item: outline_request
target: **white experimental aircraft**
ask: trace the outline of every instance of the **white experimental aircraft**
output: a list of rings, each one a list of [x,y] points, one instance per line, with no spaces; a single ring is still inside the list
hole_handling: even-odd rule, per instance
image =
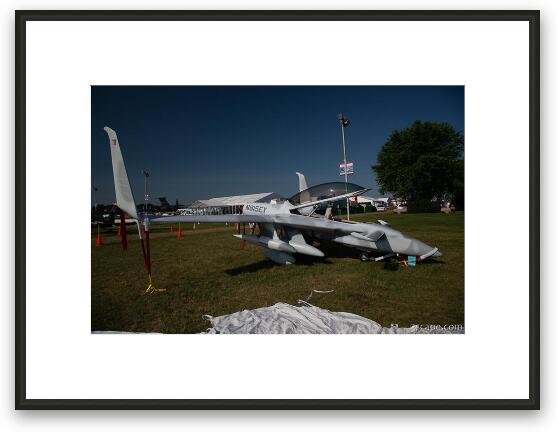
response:
[[[323,257],[324,253],[312,244],[314,240],[327,240],[360,250],[362,262],[371,259],[371,254],[380,255],[375,261],[397,255],[402,256],[415,256],[418,261],[442,255],[437,248],[430,246],[393,228],[387,222],[371,223],[361,223],[331,220],[329,210],[325,216],[315,214],[315,209],[320,205],[360,195],[369,190],[351,183],[335,182],[322,184],[308,188],[305,177],[298,172],[300,192],[289,199],[281,202],[275,201],[268,203],[248,203],[243,206],[242,214],[220,215],[199,215],[157,216],[138,214],[123,159],[116,132],[108,127],[104,127],[110,142],[117,206],[137,222],[146,266],[150,276],[149,228],[151,224],[171,223],[204,222],[255,224],[259,227],[259,234],[237,234],[236,237],[261,247],[265,256],[279,264],[295,264],[295,254]]]

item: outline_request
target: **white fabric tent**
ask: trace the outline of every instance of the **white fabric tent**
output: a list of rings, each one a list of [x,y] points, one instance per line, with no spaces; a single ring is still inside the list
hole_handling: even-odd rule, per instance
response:
[[[191,208],[223,207],[227,207],[239,205],[243,205],[247,203],[265,202],[269,202],[273,199],[282,198],[280,195],[274,192],[267,192],[265,193],[223,197],[217,197],[209,199],[199,200],[195,201],[190,207]]]

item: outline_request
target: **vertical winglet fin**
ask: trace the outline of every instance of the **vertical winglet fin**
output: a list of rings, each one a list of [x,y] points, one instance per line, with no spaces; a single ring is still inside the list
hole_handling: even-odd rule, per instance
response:
[[[304,174],[297,172],[296,173],[297,177],[298,175],[299,181],[299,192],[301,192],[307,189],[308,188],[305,176]]]
[[[105,132],[107,133],[109,138],[113,170],[116,199],[116,203],[119,208],[128,214],[132,218],[138,219],[137,209],[124,163],[116,132],[108,127],[104,127]]]

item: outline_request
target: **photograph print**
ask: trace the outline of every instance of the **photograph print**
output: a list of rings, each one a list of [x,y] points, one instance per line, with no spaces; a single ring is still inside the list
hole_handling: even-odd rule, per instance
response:
[[[464,86],[91,86],[91,333],[266,334],[464,334]]]

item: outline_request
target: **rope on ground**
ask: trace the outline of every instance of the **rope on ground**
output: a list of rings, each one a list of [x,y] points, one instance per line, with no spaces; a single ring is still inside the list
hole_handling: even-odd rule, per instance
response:
[[[309,303],[309,300],[313,297],[313,293],[331,293],[335,291],[333,290],[326,290],[328,291],[320,290],[312,290],[306,300],[297,300],[298,304],[301,304],[305,306],[314,306]]]

